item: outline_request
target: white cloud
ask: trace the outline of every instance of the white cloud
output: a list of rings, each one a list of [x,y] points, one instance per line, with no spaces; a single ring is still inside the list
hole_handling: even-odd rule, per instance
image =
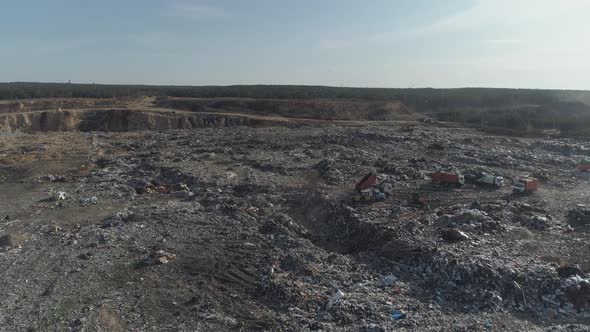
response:
[[[427,24],[411,27],[407,29],[398,31],[386,31],[373,36],[373,41],[396,41],[433,36],[451,35],[460,32],[466,32],[485,35],[485,40],[513,41],[525,42],[521,35],[529,39],[533,37],[537,40],[540,35],[553,37],[566,33],[587,34],[590,30],[589,21],[586,16],[590,11],[590,1],[584,0],[474,0],[472,5],[450,15],[444,16]]]
[[[406,52],[392,63],[399,75],[421,86],[449,87],[454,86],[481,86],[555,88],[588,88],[587,79],[590,75],[590,43],[586,42],[590,27],[590,20],[586,19],[590,11],[590,0],[474,0],[470,6],[422,25],[409,26],[404,29],[388,31],[373,36],[372,41],[383,47],[398,49],[400,45],[406,45]]]
[[[193,19],[220,18],[226,17],[230,15],[224,8],[217,7],[202,3],[186,2],[182,2],[180,3],[175,3],[171,8],[171,14],[178,17]]]
[[[567,19],[569,17],[583,18],[590,9],[590,1],[584,0],[563,0],[559,1],[551,0],[476,0],[474,5],[464,10],[442,18],[430,24],[418,28],[413,32],[420,33],[435,33],[450,32],[459,30],[487,28],[497,30],[511,30],[517,27],[528,28],[526,24],[545,24],[549,27],[558,22],[560,27],[578,23]],[[583,16],[578,15],[583,12]]]

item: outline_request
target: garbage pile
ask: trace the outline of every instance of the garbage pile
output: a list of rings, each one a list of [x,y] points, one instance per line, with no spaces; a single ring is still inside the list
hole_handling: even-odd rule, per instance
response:
[[[26,136],[31,140],[43,140],[49,152],[67,147],[71,160],[47,163],[41,174],[37,163],[47,160],[34,155],[30,165],[23,160],[31,150],[12,159],[6,143],[3,162],[30,168],[0,167],[6,194],[0,199],[0,268],[4,270],[3,298],[0,321],[8,330],[69,330],[264,330],[385,331],[458,330],[465,331],[540,330],[585,323],[590,315],[589,211],[586,190],[590,178],[575,167],[587,144],[579,141],[497,137],[467,130],[452,130],[434,125],[408,124],[401,126],[266,128],[211,128],[163,132],[103,133],[58,133]],[[543,179],[536,190],[520,195],[511,190],[515,182],[534,175]],[[71,144],[52,146],[56,139]]]
[[[343,180],[343,175],[337,167],[336,169],[335,161],[330,158],[326,158],[317,163],[313,168],[317,170],[322,178],[326,181],[327,184],[340,184]]]
[[[505,227],[499,222],[493,219],[485,212],[477,209],[461,208],[456,205],[455,210],[447,214],[443,214],[435,220],[435,224],[446,227],[453,228],[459,228],[463,230],[482,233],[494,231],[504,231]],[[439,213],[443,213],[448,211],[440,211]]]
[[[571,220],[579,223],[588,224],[590,223],[590,209],[587,208],[582,206],[583,207],[577,207],[568,211],[568,216]]]

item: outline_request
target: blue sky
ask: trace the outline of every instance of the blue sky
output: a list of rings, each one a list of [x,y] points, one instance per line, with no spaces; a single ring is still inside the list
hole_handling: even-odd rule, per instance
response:
[[[460,87],[467,86],[590,89],[590,0],[272,0],[111,0],[91,1],[69,0],[0,0],[0,81],[94,82],[99,83],[200,85],[259,84],[301,84],[376,87]]]

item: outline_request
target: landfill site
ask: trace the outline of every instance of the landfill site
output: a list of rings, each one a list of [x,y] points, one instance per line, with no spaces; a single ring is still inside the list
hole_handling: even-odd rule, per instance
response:
[[[198,98],[47,99],[0,103],[0,267],[3,277],[0,286],[0,331],[563,331],[590,331],[590,141],[576,138],[492,134],[451,122],[438,121],[396,102],[369,103],[355,100],[251,100],[244,98]]]

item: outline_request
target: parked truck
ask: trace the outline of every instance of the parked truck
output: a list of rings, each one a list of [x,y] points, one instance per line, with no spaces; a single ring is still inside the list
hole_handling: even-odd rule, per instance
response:
[[[431,176],[431,180],[433,183],[451,185],[460,186],[464,185],[465,181],[465,180],[464,176],[458,173],[454,172],[449,172],[435,171]]]
[[[539,186],[539,182],[538,179],[534,178],[522,178],[513,184],[513,192],[517,194],[524,194],[531,193],[537,191]]]
[[[477,183],[494,186],[498,188],[503,186],[504,184],[504,178],[500,176],[496,176],[492,174],[482,173],[481,177],[479,177],[476,181]]]

